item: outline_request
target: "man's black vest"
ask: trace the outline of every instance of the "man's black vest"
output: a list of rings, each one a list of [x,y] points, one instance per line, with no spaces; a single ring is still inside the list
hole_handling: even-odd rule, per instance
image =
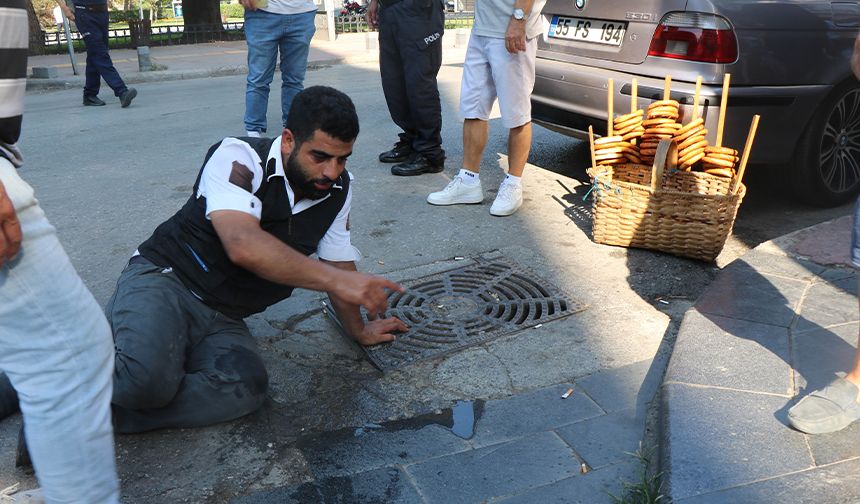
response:
[[[206,197],[196,198],[203,170],[201,167],[190,199],[175,215],[160,225],[139,248],[141,255],[158,266],[171,268],[189,289],[211,307],[232,318],[239,319],[264,310],[269,306],[290,296],[294,287],[274,283],[261,278],[231,262],[212,224],[206,217]],[[316,252],[317,247],[345,203],[349,188],[349,174],[345,170],[335,183],[340,189],[334,188],[329,198],[293,216],[284,177],[275,175],[275,158],[268,159],[269,150],[273,142],[280,139],[250,138],[239,138],[251,146],[260,156],[264,177],[259,188],[254,194],[262,203],[261,228],[306,256]],[[204,161],[204,166],[219,146],[220,142],[210,148]]]

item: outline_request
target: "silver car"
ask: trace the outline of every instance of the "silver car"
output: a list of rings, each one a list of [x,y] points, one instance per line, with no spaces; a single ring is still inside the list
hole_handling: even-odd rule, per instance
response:
[[[703,76],[700,102],[710,142],[715,141],[724,73],[732,74],[722,145],[742,150],[753,114],[762,115],[749,163],[777,166],[777,178],[805,202],[826,206],[838,205],[860,193],[860,85],[849,69],[853,46],[860,27],[860,5],[855,2],[812,0],[655,0],[637,1],[607,0],[547,0],[543,13],[545,31],[539,41],[535,88],[532,96],[533,118],[537,124],[583,139],[590,124],[601,134],[605,134],[607,113],[607,79],[614,78],[614,108],[619,115],[630,111],[631,78],[638,78],[638,108],[663,97],[664,76],[672,76],[671,98],[680,101],[684,122],[691,115],[696,76]]]

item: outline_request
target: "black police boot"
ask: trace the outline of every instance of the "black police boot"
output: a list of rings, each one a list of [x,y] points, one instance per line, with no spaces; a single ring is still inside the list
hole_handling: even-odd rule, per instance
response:
[[[0,420],[17,412],[19,408],[18,396],[10,381],[5,373],[0,372]]]
[[[416,152],[409,161],[395,165],[391,169],[391,174],[398,176],[411,176],[420,175],[426,173],[437,173],[444,170],[444,162],[431,160],[422,154]]]
[[[83,106],[104,106],[106,103],[102,100],[97,97],[99,96],[91,95],[93,96],[84,95],[83,100]]]
[[[391,150],[383,152],[379,156],[379,161],[386,163],[400,163],[408,160],[413,151],[410,144],[402,141],[398,141]]]
[[[128,88],[120,97],[121,107],[124,108],[128,107],[131,103],[133,99],[137,96],[137,92],[135,88]]]

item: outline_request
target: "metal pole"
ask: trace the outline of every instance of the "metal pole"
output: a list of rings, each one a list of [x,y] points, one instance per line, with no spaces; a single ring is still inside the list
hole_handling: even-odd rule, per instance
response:
[[[66,18],[65,13],[61,11],[63,17],[63,21],[64,31],[67,43],[68,50],[73,71],[73,75],[78,75],[78,71],[73,46],[69,24],[69,20]]]

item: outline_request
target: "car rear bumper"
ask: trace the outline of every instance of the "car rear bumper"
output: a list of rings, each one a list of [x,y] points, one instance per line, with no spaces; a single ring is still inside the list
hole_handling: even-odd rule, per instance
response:
[[[596,134],[606,134],[607,104],[607,80],[614,79],[614,111],[617,116],[631,111],[631,79],[636,76],[638,83],[637,106],[644,109],[653,100],[662,99],[664,83],[662,79],[539,58],[536,64],[536,80],[532,98],[532,119],[538,124],[574,137],[587,138],[587,126],[592,125]],[[742,150],[746,139],[752,116],[759,113],[761,119],[749,162],[765,164],[782,164],[791,160],[796,143],[817,107],[833,88],[828,85],[792,86],[754,86],[732,85],[729,93],[722,145]],[[710,143],[715,141],[722,90],[721,85],[702,85],[700,93],[700,114],[704,119]],[[695,84],[691,82],[672,81],[671,98],[680,101],[682,119],[685,123],[691,115]]]

